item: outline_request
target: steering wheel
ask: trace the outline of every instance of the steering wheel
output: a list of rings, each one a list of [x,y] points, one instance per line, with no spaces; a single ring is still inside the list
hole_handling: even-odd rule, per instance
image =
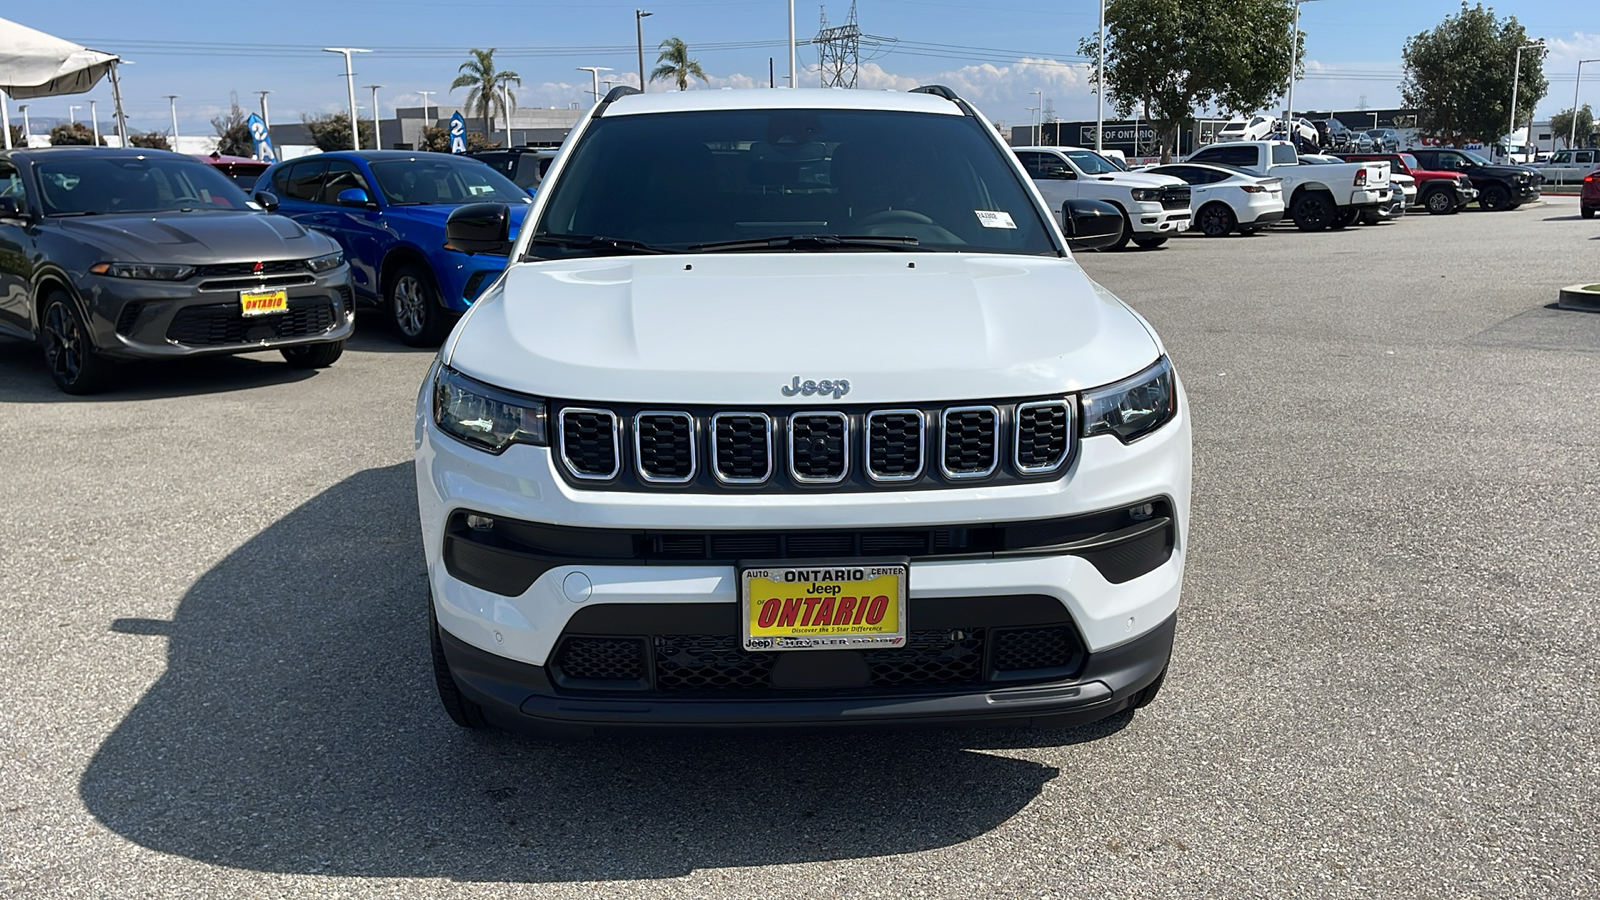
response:
[[[854,224],[862,227],[884,224],[899,223],[929,225],[937,224],[929,217],[911,210],[895,209],[890,209],[867,215]]]

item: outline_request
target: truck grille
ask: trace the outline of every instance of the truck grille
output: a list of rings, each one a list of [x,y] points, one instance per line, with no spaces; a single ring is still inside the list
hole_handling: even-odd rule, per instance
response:
[[[1076,448],[1076,418],[1072,401],[1060,398],[1021,402],[875,410],[729,411],[622,409],[556,405],[556,445],[562,473],[577,483],[599,489],[640,489],[674,484],[700,490],[822,488],[862,490],[917,486],[934,487],[993,478],[1017,480],[1059,473],[1070,463]]]
[[[1161,189],[1160,201],[1163,209],[1188,209],[1191,202],[1191,188],[1187,186],[1174,186]]]

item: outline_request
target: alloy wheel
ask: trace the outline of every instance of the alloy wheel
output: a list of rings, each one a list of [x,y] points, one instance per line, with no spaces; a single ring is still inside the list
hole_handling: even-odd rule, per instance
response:
[[[426,295],[420,282],[415,276],[407,274],[400,277],[393,288],[393,310],[395,322],[402,332],[410,336],[420,335],[425,327],[426,311]]]
[[[59,381],[69,384],[76,381],[81,372],[83,363],[83,336],[76,320],[67,310],[62,302],[58,301],[50,304],[46,312],[44,323],[46,362],[51,372]]]

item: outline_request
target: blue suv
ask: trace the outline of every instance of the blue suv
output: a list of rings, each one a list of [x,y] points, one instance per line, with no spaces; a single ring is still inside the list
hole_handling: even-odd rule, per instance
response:
[[[403,341],[412,346],[437,346],[457,318],[504,268],[505,257],[465,254],[446,247],[445,226],[449,213],[462,204],[484,202],[509,204],[513,236],[532,201],[527,192],[482,162],[434,152],[380,151],[330,152],[279,163],[262,175],[255,188],[259,204],[333,237],[345,251],[359,303],[382,305]]]

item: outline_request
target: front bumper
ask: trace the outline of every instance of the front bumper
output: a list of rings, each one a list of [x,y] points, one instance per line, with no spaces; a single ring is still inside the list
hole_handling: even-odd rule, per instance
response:
[[[1177,234],[1188,230],[1192,220],[1192,212],[1189,208],[1177,209],[1164,209],[1160,203],[1142,202],[1131,204],[1128,213],[1133,232],[1140,234]]]
[[[1171,656],[1177,615],[1170,616],[1137,638],[1086,656],[1072,677],[1017,686],[991,684],[953,692],[898,692],[869,696],[782,696],[782,690],[727,699],[668,698],[658,695],[606,696],[562,691],[553,684],[546,667],[518,663],[484,651],[441,631],[440,642],[452,676],[464,696],[481,706],[490,722],[512,730],[577,736],[599,732],[646,729],[948,727],[967,725],[1061,728],[1082,725],[1114,714],[1134,705],[1140,692],[1162,677]]]
[[[344,340],[353,332],[354,300],[348,264],[326,272],[293,276],[296,283],[286,284],[289,311],[245,318],[240,311],[240,291],[255,288],[244,279],[215,279],[208,283],[140,281],[90,275],[80,284],[97,350],[108,356],[131,359],[174,358],[247,352]],[[281,285],[269,282],[264,285],[268,290]]]

